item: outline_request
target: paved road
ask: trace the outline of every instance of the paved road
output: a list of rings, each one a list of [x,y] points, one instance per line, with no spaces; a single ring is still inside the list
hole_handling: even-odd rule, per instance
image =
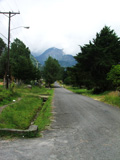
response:
[[[54,120],[49,130],[45,131],[42,138],[26,139],[20,139],[9,141],[11,140],[0,140],[0,160],[120,160],[120,109],[115,107],[110,106],[105,104],[80,95],[75,94],[63,88],[61,88],[56,84],[55,94],[54,101]]]

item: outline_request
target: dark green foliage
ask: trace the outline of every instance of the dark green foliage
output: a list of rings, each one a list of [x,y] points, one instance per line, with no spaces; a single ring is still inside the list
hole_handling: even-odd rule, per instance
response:
[[[78,86],[85,85],[88,89],[93,88],[97,92],[101,92],[103,91],[111,88],[111,84],[107,79],[107,74],[110,70],[113,64],[118,64],[118,63],[120,59],[120,40],[117,36],[114,31],[109,28],[109,27],[106,26],[100,31],[101,32],[96,34],[96,38],[91,42],[91,41],[87,44],[82,47],[83,46],[80,47],[81,51],[77,56],[75,56],[76,61],[78,62],[74,68],[74,70],[76,70],[76,74],[74,73],[76,77],[76,83]],[[73,69],[73,68],[71,68],[71,72]]]
[[[30,80],[39,79],[41,75],[40,76],[40,72],[32,63],[30,57],[30,53],[29,49],[25,46],[23,42],[18,39],[14,39],[16,40],[12,43],[11,48],[10,56],[11,68],[11,75],[15,77],[15,78],[19,80],[23,80],[25,82],[29,82]]]
[[[7,50],[5,50],[5,51],[0,57],[0,77],[2,80],[5,74],[6,74],[7,62]]]
[[[75,72],[75,67],[73,68],[74,67],[70,67],[72,68],[68,67],[67,70],[64,71],[63,80],[64,83],[68,85],[72,84],[75,85],[76,81],[76,80],[75,77],[76,79]]]
[[[36,66],[34,66],[30,58],[30,52],[29,48],[27,48],[23,42],[18,39],[15,39],[13,43],[11,44],[10,53],[10,76],[14,77],[15,79],[22,80],[27,83],[28,81],[28,84],[30,80],[37,80],[41,78],[41,74],[39,69],[36,68]],[[0,37],[0,78],[2,78],[6,75],[7,65],[7,49],[5,44]]]
[[[1,37],[0,40],[0,57],[4,51],[6,47],[6,45],[2,39]]]
[[[4,74],[5,76],[5,72],[7,65],[6,66],[7,63],[7,58],[6,54],[7,52],[6,45],[2,39],[0,37],[0,78],[3,78]]]
[[[54,59],[51,57],[50,56],[47,60],[46,62],[45,60],[44,73],[44,77],[46,82],[49,86],[57,80],[59,80],[60,79],[61,71],[62,73],[61,68],[61,67],[56,59]]]

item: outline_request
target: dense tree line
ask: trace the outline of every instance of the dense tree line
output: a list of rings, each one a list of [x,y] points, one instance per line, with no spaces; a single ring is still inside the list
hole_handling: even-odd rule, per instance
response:
[[[90,43],[83,46],[80,46],[80,48],[81,52],[76,55],[75,58],[77,62],[77,64],[73,67],[67,69],[66,74],[65,82],[68,83],[72,84],[75,86],[80,86],[78,87],[84,86],[89,89],[94,88],[94,91],[99,92],[106,91],[104,90],[112,89],[113,86],[110,78],[107,78],[108,74],[110,71],[113,65],[117,65],[120,61],[120,39],[113,30],[112,30],[108,27],[106,26],[100,31],[101,32],[96,34],[96,38],[91,41],[88,42]]]
[[[10,53],[10,77],[16,80],[21,80],[26,83],[31,81],[32,80],[38,80],[42,77],[41,76],[45,79],[47,86],[49,86],[57,80],[58,80],[62,79],[63,71],[64,73],[64,68],[61,67],[57,60],[50,57],[46,60],[45,64],[42,70],[42,72],[33,65],[31,60],[30,57],[30,51],[22,41],[16,38],[12,44],[11,42]],[[7,64],[7,49],[6,44],[2,41],[4,40],[0,39],[0,78],[2,79],[6,76]]]
[[[42,70],[42,72],[33,65],[31,60],[30,57],[30,51],[22,41],[16,38],[12,44],[11,42],[10,53],[10,77],[14,79],[15,80],[21,80],[26,83],[31,81],[32,80],[38,80],[42,77],[41,76],[45,79],[47,86],[49,86],[57,80],[58,80],[62,79],[63,71],[64,73],[64,68],[61,67],[57,60],[50,57],[46,60],[45,64]],[[0,78],[3,79],[3,77],[6,77],[7,63],[7,49],[6,44],[2,41],[4,40],[0,39]]]
[[[30,81],[31,80],[39,79],[41,76],[41,74],[39,70],[33,65],[31,60],[30,57],[30,52],[29,48],[27,48],[23,42],[18,39],[15,39],[13,43],[11,44],[10,51],[10,77],[14,77],[14,79],[23,80],[21,81],[25,82],[25,83]],[[4,78],[2,77],[6,76],[7,62],[7,49],[5,44],[1,38],[0,41],[0,78]]]
[[[101,92],[106,90],[113,89],[120,86],[120,64],[118,64],[120,61],[120,39],[113,30],[109,29],[111,28],[106,26],[99,32],[101,33],[97,33],[95,38],[87,44],[83,45],[85,46],[80,46],[80,53],[77,54],[74,58],[76,59],[77,63],[75,66],[65,69],[61,67],[57,60],[56,60],[51,57],[49,57],[45,63],[42,76],[45,79],[47,85],[49,86],[57,80],[62,80],[67,84],[71,84],[74,86],[82,87],[86,87],[88,89],[94,89],[95,92]],[[33,65],[30,59],[30,52],[29,48],[27,48],[23,42],[18,39],[15,39],[13,43],[11,44],[10,53],[10,73],[15,79],[22,80],[25,82],[29,82],[31,80],[36,79],[40,79],[41,75],[40,71]],[[7,50],[6,45],[0,37],[0,78],[2,78],[6,74],[7,60],[6,55],[7,57]]]

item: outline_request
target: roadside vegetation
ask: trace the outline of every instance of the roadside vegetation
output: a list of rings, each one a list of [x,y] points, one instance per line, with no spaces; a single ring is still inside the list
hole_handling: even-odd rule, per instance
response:
[[[28,129],[32,122],[36,125],[38,125],[38,130],[40,131],[44,129],[45,129],[46,126],[50,124],[50,119],[52,106],[51,103],[52,103],[53,89],[49,89],[44,87],[40,88],[36,86],[32,87],[32,89],[28,88],[24,85],[23,86],[17,87],[14,88],[14,91],[7,90],[2,87],[3,86],[0,87],[1,91],[0,94],[4,96],[1,97],[3,97],[0,101],[0,106],[2,107],[3,104],[8,104],[1,113],[0,116],[0,128],[1,128],[22,129],[24,129],[22,130]],[[39,96],[42,95],[48,95],[48,100],[44,103],[43,104],[43,99]],[[8,95],[6,96],[3,95],[6,93],[8,92]],[[8,96],[9,94],[10,98],[8,100]],[[38,113],[40,114],[37,115],[37,112]],[[36,120],[35,121],[35,122],[32,121]],[[19,101],[18,99],[19,97]]]
[[[106,26],[98,33],[96,33],[96,37],[89,41],[89,43],[82,46],[80,44],[80,51],[74,58],[76,59],[77,63],[75,66],[67,68],[65,73],[64,75],[63,82],[68,85],[71,85],[75,87],[81,88],[83,87],[89,89],[87,90],[92,90],[93,88],[94,93],[98,94],[106,91],[117,90],[115,89],[120,90],[120,37],[118,37],[116,33],[107,26]]]
[[[97,94],[94,93],[93,91],[94,91],[93,89],[89,90],[85,89],[81,89],[77,87],[73,87],[69,85],[63,85],[65,88],[75,93],[87,96],[99,101],[106,102],[104,103],[110,104],[114,106],[116,106],[120,107],[120,95],[119,91],[107,91]]]
[[[36,112],[40,111],[36,118],[34,123],[38,126],[40,132],[47,124],[48,126],[50,122],[51,110],[51,104],[53,93],[53,89],[49,89],[41,86],[51,87],[51,84],[58,80],[65,84],[68,89],[76,93],[88,96],[95,99],[120,107],[120,39],[112,29],[108,26],[104,26],[102,30],[98,33],[96,33],[96,37],[89,41],[89,43],[82,46],[80,44],[80,52],[74,57],[76,61],[76,65],[71,67],[65,68],[61,67],[58,61],[52,57],[48,57],[42,69],[36,67],[36,64],[31,61],[30,56],[30,50],[21,40],[17,39],[14,40],[10,47],[9,71],[5,70],[8,66],[7,55],[8,51],[7,46],[4,41],[0,37],[0,79],[1,79],[7,82],[11,81],[13,83],[10,88],[6,86],[7,90],[0,86],[0,107],[4,107],[4,109],[0,115],[0,128],[15,128],[24,129],[28,128],[31,123],[35,117]],[[21,86],[21,83],[30,84],[30,82],[34,82],[32,83],[40,86],[38,87],[26,88],[25,85]],[[49,94],[48,100],[43,105],[43,99],[40,98],[39,94]],[[19,86],[20,87],[14,87],[14,82]],[[0,85],[4,82],[0,80]],[[3,105],[8,105],[7,107]],[[80,89],[85,88],[87,89]]]
[[[31,123],[37,125],[39,131],[43,130],[46,126],[50,124],[51,109],[52,109],[51,105],[52,101],[53,93],[54,90],[50,88],[45,88],[45,86],[47,87],[51,87],[51,84],[55,82],[57,80],[61,79],[61,76],[64,69],[59,65],[58,61],[50,57],[46,61],[44,67],[40,68],[35,65],[37,64],[32,62],[31,59],[31,54],[29,49],[22,41],[17,38],[11,43],[9,57],[9,61],[8,58],[8,50],[7,46],[3,40],[4,39],[0,38],[0,128],[20,129],[24,130],[28,129]],[[43,96],[48,95],[48,98],[46,102],[44,102],[43,98],[40,97],[41,93]],[[4,88],[3,87],[3,78],[6,83],[6,89]],[[32,84],[32,88],[28,88],[26,84]],[[9,70],[8,67],[8,63],[9,65]]]
[[[50,118],[52,115],[52,111],[51,113],[52,109],[52,106],[51,108],[52,104],[52,99],[53,91],[52,89],[51,95],[43,106],[41,110],[38,115],[37,120],[36,118],[35,123],[38,127],[39,131],[41,131],[45,129],[45,127],[46,127],[50,124],[51,120]]]
[[[13,92],[12,90],[8,90],[4,89],[2,85],[0,85],[0,106],[2,106],[12,102],[12,101],[18,99],[16,98],[20,97],[20,93],[19,93],[16,91]]]
[[[77,62],[76,66],[69,67],[65,70],[62,81],[66,86],[67,88],[76,93],[88,96],[101,101],[120,107],[120,37],[118,37],[114,30],[111,30],[111,28],[107,26],[104,26],[102,30],[98,33],[96,33],[96,37],[89,41],[89,43],[82,46],[80,44],[80,52],[74,57]]]

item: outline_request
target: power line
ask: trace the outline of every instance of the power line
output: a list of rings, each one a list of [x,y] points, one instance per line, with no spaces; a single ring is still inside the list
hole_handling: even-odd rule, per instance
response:
[[[13,9],[13,7],[11,3],[8,3],[11,1],[6,0],[5,3],[6,3],[8,8],[12,11]]]
[[[8,38],[1,33],[0,33],[4,38],[8,40]]]
[[[19,7],[17,6],[19,6],[16,0],[14,0],[14,3],[19,10]]]
[[[13,11],[15,7],[18,12],[19,12],[21,5],[19,0],[13,0],[14,3],[11,3],[7,0],[5,0],[3,4],[0,5],[0,9],[1,7],[0,12],[1,10],[4,11],[5,11],[6,6],[10,11]],[[19,20],[15,15],[15,18],[12,19],[11,24],[11,29],[17,27],[17,26],[21,26],[22,23],[25,27],[26,25],[26,23],[23,18],[23,13],[22,15],[20,14],[22,16],[19,16]],[[23,34],[20,34],[20,31],[22,32],[22,28],[21,30],[16,30],[15,29],[13,33],[11,33],[10,38],[11,36],[11,41],[13,41],[13,38],[14,40],[16,35],[29,44],[30,42],[30,38],[28,43],[28,39],[25,34],[21,35]],[[8,18],[5,14],[4,16],[2,16],[0,21],[5,27],[4,27],[4,31],[5,29],[7,26],[7,25],[5,26],[5,24],[2,23],[5,21],[6,17]],[[3,30],[2,26],[0,24],[0,30],[2,30]],[[6,34],[5,32],[4,34],[0,31],[3,35],[7,35]],[[2,22],[3,19],[4,21]],[[4,10],[3,9],[4,6]],[[14,5],[11,5],[12,4]]]

